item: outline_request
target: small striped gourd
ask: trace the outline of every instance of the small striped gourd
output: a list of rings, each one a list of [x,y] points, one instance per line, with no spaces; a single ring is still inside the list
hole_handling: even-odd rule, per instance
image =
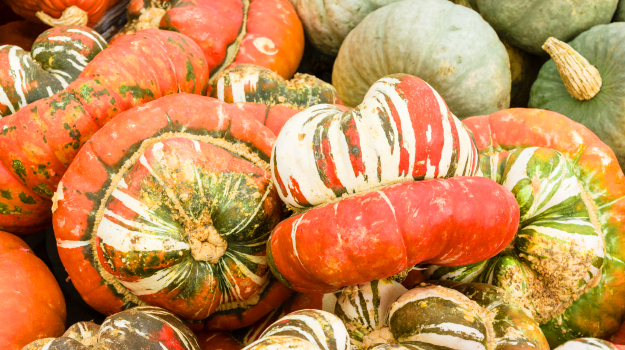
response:
[[[8,45],[0,46],[0,117],[10,115],[28,104],[45,97],[49,97],[64,89],[79,76],[84,68],[96,55],[107,47],[106,41],[95,31],[87,27],[56,27],[44,31],[35,41],[30,52],[25,51],[17,46]]]
[[[212,81],[211,97],[217,98],[228,103],[237,103],[239,107],[251,114],[258,120],[269,128],[274,134],[278,135],[283,126],[292,116],[305,109],[318,104],[342,104],[337,92],[332,86],[311,75],[296,73],[292,80],[286,80],[276,73],[266,68],[249,64],[239,64],[224,71]]]
[[[371,87],[362,104],[352,110],[344,111],[337,107],[325,104],[316,105],[294,116],[286,123],[278,136],[272,152],[272,176],[283,201],[293,208],[305,208],[329,202],[344,196],[371,190],[402,181],[475,175],[478,170],[479,159],[471,133],[449,110],[445,102],[436,91],[421,79],[407,74],[395,74],[380,79]]]
[[[474,282],[491,283],[505,290],[538,321],[551,346],[555,347],[567,341],[582,337],[607,337],[617,330],[625,313],[625,286],[621,282],[625,267],[625,244],[621,238],[625,225],[625,177],[612,150],[587,128],[555,112],[533,109],[510,109],[487,116],[474,117],[465,121],[474,133],[482,156],[481,168],[484,175],[496,181],[512,191],[520,207],[521,219],[516,237],[500,254],[486,261],[463,267],[432,267],[429,278]]]
[[[102,313],[110,314],[134,305],[154,305],[163,307],[188,320],[202,320],[221,307],[236,307],[244,303],[256,303],[271,280],[266,255],[266,242],[271,230],[280,219],[282,208],[269,174],[269,154],[275,137],[271,131],[233,105],[208,97],[189,94],[177,94],[167,96],[122,113],[106,125],[83,146],[59,184],[55,199],[53,222],[60,257],[76,288],[90,305]]]
[[[342,289],[334,312],[345,322],[355,349],[390,349],[403,347],[407,349],[423,350],[441,347],[446,349],[519,350],[526,349],[549,350],[548,345],[536,322],[521,309],[511,302],[508,295],[501,289],[484,284],[466,284],[454,282],[435,285],[423,283],[419,286],[408,291],[400,284],[391,280],[381,280]]]
[[[294,312],[282,318],[267,328],[258,340],[245,347],[244,350],[298,349],[305,350],[321,350],[325,349],[342,350],[350,350],[351,348],[348,333],[342,321],[334,315],[325,311],[309,309]]]
[[[106,349],[115,350],[148,349],[200,350],[198,340],[190,329],[174,314],[161,308],[149,306],[142,306],[129,309],[110,316],[105,319],[100,327],[92,322],[80,322],[73,325],[59,338],[49,338],[41,339],[27,345],[23,350],[73,350]]]

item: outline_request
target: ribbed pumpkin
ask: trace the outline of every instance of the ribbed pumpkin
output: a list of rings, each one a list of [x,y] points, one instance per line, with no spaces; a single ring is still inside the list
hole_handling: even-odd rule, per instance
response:
[[[578,339],[569,341],[554,349],[555,350],[620,350],[625,349],[625,347],[619,346],[600,339],[594,338],[582,338]]]
[[[622,234],[625,227],[625,178],[612,151],[586,128],[555,112],[527,109],[511,109],[488,116],[475,117],[464,121],[474,134],[481,153],[483,173],[511,190],[518,201],[521,212],[521,220],[515,240],[500,254],[491,260],[460,268],[437,268],[432,273],[431,278],[456,280],[466,282],[489,282],[504,289],[539,322],[552,348],[577,337],[605,337],[616,331],[625,313],[625,285],[621,282],[625,267],[625,239]]]
[[[34,254],[23,240],[9,233],[0,231],[0,311],[0,348],[4,350],[19,350],[27,344],[41,338],[58,336],[62,334],[65,329],[66,311],[65,300],[57,282],[45,263]]]
[[[553,59],[544,64],[540,71],[538,78],[532,87],[529,104],[530,107],[552,110],[568,117],[586,126],[613,150],[621,166],[625,166],[625,142],[622,136],[625,131],[623,124],[625,116],[625,74],[621,68],[623,62],[620,58],[625,56],[625,23],[614,23],[597,26],[581,34],[570,43],[570,47],[564,43],[551,39],[545,45],[545,49],[552,55]]]
[[[240,103],[239,107],[245,110],[270,129],[277,136],[286,121],[303,109],[319,104],[342,104],[337,92],[331,85],[309,75],[296,73],[294,79],[286,80],[273,71],[256,65],[241,64],[225,70],[213,80],[211,92],[211,96],[229,103]]]
[[[320,51],[325,54],[336,56],[343,41],[350,31],[370,13],[379,8],[398,1],[399,0],[352,0],[334,1],[322,0],[318,1],[314,0],[290,0],[302,21],[305,31],[307,37],[314,46]]]
[[[158,28],[177,31],[190,37],[201,47],[207,59],[212,81],[219,73],[233,64],[248,63],[265,67],[288,79],[294,74],[302,57],[304,45],[304,35],[301,23],[291,4],[286,0],[146,0],[132,0],[128,7],[129,22],[123,32],[129,33],[146,28]]]
[[[17,46],[0,46],[0,117],[6,116],[35,101],[46,97],[50,97],[64,89],[80,75],[87,64],[99,53],[107,47],[106,41],[95,31],[86,27],[56,27],[45,31],[38,36],[34,43],[30,52],[24,50]]]
[[[119,113],[148,101],[177,92],[189,92],[204,95],[208,88],[208,70],[201,50],[195,43],[179,33],[149,29],[137,34],[125,36],[107,48],[85,67],[81,76],[64,90],[51,97],[39,100],[9,117],[0,119],[0,220],[0,228],[15,233],[26,233],[35,232],[48,226],[51,218],[51,198],[63,174],[80,148],[96,131]]]
[[[617,6],[618,0],[580,0],[576,1],[560,0],[474,0],[478,10],[482,16],[497,32],[501,37],[512,45],[531,53],[538,54],[543,53],[541,47],[547,38],[552,36],[564,41],[571,40],[584,31],[596,25],[609,23],[614,15]]]
[[[107,124],[84,145],[59,184],[55,197],[53,222],[60,256],[76,288],[90,305],[104,314],[112,314],[133,305],[147,304],[164,307],[185,319],[202,321],[222,305],[243,303],[258,295],[271,280],[266,255],[266,242],[271,230],[280,219],[282,207],[270,178],[268,160],[275,135],[252,117],[242,113],[237,107],[212,98],[188,94],[178,94],[164,97],[123,113]]]
[[[495,112],[509,107],[511,83],[508,55],[493,29],[474,11],[446,0],[408,0],[394,3],[372,12],[348,35],[342,45],[334,65],[332,82],[346,106],[355,106],[360,103],[371,85],[378,79],[390,74],[403,73],[415,75],[424,80],[440,93],[453,113],[461,119],[471,116]]]
[[[377,280],[369,283],[344,288],[338,298],[335,312],[345,324],[350,333],[352,343],[356,349],[386,349],[390,345],[396,344],[410,349],[451,348],[455,349],[518,350],[527,349],[548,350],[549,346],[537,323],[513,302],[503,290],[485,284],[441,283],[441,285],[431,285],[424,283],[409,291],[397,282],[390,280]]]
[[[307,309],[294,312],[282,318],[270,326],[264,331],[259,340],[245,347],[244,350],[279,349],[322,350],[328,349],[339,350],[348,350],[351,348],[347,331],[344,324],[337,317],[330,313],[320,310]]]
[[[42,21],[47,24],[53,26],[64,26],[69,25],[93,27],[104,15],[107,9],[115,4],[120,0],[5,0],[15,13],[32,22],[38,22]]]
[[[168,311],[158,307],[142,306],[123,311],[109,317],[99,326],[91,322],[81,322],[72,326],[59,338],[50,338],[39,340],[28,345],[22,350],[77,350],[100,349],[123,350],[155,349],[188,350],[200,350],[198,340],[190,329],[175,315]]]

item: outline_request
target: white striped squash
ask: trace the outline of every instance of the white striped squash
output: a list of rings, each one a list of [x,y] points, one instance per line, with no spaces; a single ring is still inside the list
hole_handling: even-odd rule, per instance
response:
[[[336,107],[325,104],[314,106],[294,116],[285,124],[274,145],[271,162],[272,178],[279,190],[280,197],[291,207],[301,208],[319,205],[343,196],[367,191],[403,181],[476,175],[479,157],[471,132],[451,113],[438,93],[420,78],[404,74],[394,74],[378,80],[370,89],[361,105],[345,113]]]

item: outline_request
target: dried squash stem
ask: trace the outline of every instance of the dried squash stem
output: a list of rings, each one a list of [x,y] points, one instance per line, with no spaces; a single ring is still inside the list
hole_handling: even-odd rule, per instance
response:
[[[63,10],[61,17],[57,19],[54,18],[42,11],[38,11],[36,15],[42,22],[48,25],[53,27],[64,26],[86,26],[88,22],[88,13],[76,6],[72,6]]]

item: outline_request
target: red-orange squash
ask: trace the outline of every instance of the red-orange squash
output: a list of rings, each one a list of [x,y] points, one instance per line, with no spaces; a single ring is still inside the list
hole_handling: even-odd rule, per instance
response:
[[[181,92],[205,94],[208,88],[208,71],[204,57],[199,47],[189,38],[174,32],[150,29],[121,38],[99,54],[84,69],[80,76],[64,90],[50,97],[39,100],[0,120],[0,229],[14,233],[30,233],[45,228],[51,220],[51,199],[60,179],[82,145],[100,128],[119,113],[165,95]]]
[[[199,44],[206,56],[212,77],[217,76],[220,72],[234,64],[247,63],[258,65],[270,69],[288,80],[295,72],[303,55],[304,37],[302,25],[293,7],[288,0],[162,0],[132,0],[128,7],[129,24],[125,27],[125,33],[150,27],[177,31],[190,37]]]
[[[42,20],[53,26],[55,21],[48,22],[48,18],[55,19],[61,19],[62,22],[57,25],[84,25],[92,27],[101,20],[107,10],[120,0],[5,0],[15,13],[30,21],[40,23]],[[74,7],[68,13],[67,9]]]
[[[188,320],[204,320],[222,305],[244,303],[253,298],[269,297],[260,293],[271,280],[266,255],[266,239],[281,217],[282,207],[270,177],[269,156],[275,137],[271,131],[233,105],[208,97],[189,94],[174,94],[122,113],[106,125],[83,146],[59,184],[56,194],[53,221],[59,255],[74,285],[86,302],[102,313],[111,314],[133,305],[150,305],[163,307]]]
[[[64,297],[58,284],[47,266],[34,254],[23,240],[9,233],[0,230],[0,348],[4,350],[19,350],[27,344],[40,338],[60,336],[65,331],[66,309]]]

